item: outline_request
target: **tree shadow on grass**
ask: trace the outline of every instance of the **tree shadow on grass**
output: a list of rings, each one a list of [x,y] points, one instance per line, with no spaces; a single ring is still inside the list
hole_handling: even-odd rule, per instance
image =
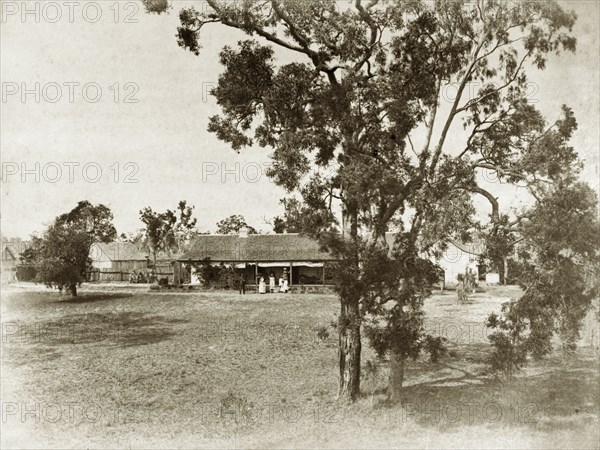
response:
[[[73,297],[67,294],[63,294],[57,299],[51,303],[68,304],[80,304],[97,302],[108,301],[112,301],[120,299],[133,297],[133,293],[127,293],[89,292],[82,293],[78,293],[78,297]]]
[[[64,293],[60,294],[57,290],[49,290],[30,292],[19,292],[9,295],[3,299],[3,305],[10,314],[21,317],[35,317],[44,316],[47,311],[56,311],[57,307],[65,309],[91,303],[96,303],[100,305],[120,300],[127,301],[135,296],[133,293],[123,292],[82,292],[76,298]]]
[[[578,359],[567,363],[555,360],[545,366],[535,374],[521,374],[510,382],[502,382],[488,375],[479,375],[447,365],[455,374],[405,387],[403,391],[402,412],[403,420],[415,422],[422,426],[443,430],[450,430],[474,425],[491,426],[523,426],[538,430],[554,430],[563,428],[586,427],[598,420],[600,409],[600,394],[598,390],[598,375],[595,361]],[[383,401],[378,406],[383,408],[395,406]]]
[[[54,346],[90,344],[99,346],[128,347],[156,344],[171,338],[178,334],[173,327],[190,321],[182,319],[172,319],[157,315],[148,315],[137,312],[109,312],[105,313],[84,313],[65,316],[59,320],[53,320],[35,323],[33,329],[36,334],[32,334],[33,342]]]

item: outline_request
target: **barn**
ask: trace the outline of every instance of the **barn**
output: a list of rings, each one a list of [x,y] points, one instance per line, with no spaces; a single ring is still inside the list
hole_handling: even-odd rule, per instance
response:
[[[134,271],[150,273],[153,265],[152,258],[150,252],[141,249],[138,244],[127,242],[113,242],[109,243],[93,243],[90,249],[90,258],[92,262],[92,270],[88,276],[89,281],[101,281],[110,282],[129,281],[130,274]],[[174,258],[170,258],[166,255],[160,254],[157,260],[157,266],[154,272],[159,278],[163,277],[167,277],[172,284],[173,280],[173,268]]]

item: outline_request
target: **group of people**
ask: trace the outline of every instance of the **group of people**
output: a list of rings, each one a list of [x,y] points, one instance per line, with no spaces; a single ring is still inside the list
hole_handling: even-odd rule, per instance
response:
[[[146,283],[148,282],[146,277],[144,273],[140,271],[141,272],[134,270],[130,273],[129,282],[132,283]]]
[[[130,273],[129,280],[130,283],[153,283],[157,281],[156,273],[142,270],[136,271],[138,270],[134,270]]]
[[[287,293],[290,289],[289,284],[289,275],[286,268],[283,273],[279,278],[279,280],[276,279],[275,274],[271,272],[268,279],[268,286],[264,275],[261,275],[258,280],[258,293],[263,294],[268,292],[272,293],[276,291],[276,287],[279,286],[279,292]],[[246,288],[246,277],[242,272],[239,279],[239,286],[240,294],[245,294]]]
[[[457,289],[458,302],[463,304],[468,302],[468,295],[476,293],[477,285],[477,277],[475,273],[471,268],[467,268],[466,274],[459,274],[457,277],[458,282]]]
[[[280,293],[281,292],[287,293],[289,290],[289,285],[288,276],[285,270],[281,277],[280,275],[278,284]],[[259,280],[258,287],[258,291],[261,295],[267,292],[267,285],[264,276],[261,276]],[[269,276],[269,292],[275,292],[276,286],[276,277],[272,271]]]

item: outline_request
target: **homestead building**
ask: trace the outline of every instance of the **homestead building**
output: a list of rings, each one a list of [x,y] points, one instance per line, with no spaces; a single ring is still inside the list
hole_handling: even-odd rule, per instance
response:
[[[196,237],[189,251],[181,256],[175,269],[175,279],[179,278],[183,283],[200,284],[194,268],[200,263],[230,266],[242,272],[250,285],[255,284],[262,275],[267,281],[272,272],[277,280],[285,273],[292,275],[288,278],[291,287],[299,285],[316,285],[325,286],[333,284],[333,275],[330,264],[336,260],[332,255],[321,250],[318,243],[311,238],[294,233],[274,234],[248,234],[244,230],[236,235],[201,235]]]
[[[237,235],[201,235],[196,237],[190,250],[179,257],[174,280],[180,279],[182,283],[200,284],[194,267],[203,262],[215,265],[226,265],[242,271],[248,283],[254,285],[262,275],[267,281],[272,272],[277,280],[284,272],[291,273],[290,286],[305,285],[333,285],[332,263],[337,259],[330,254],[321,250],[319,244],[309,237],[295,233],[273,234],[248,234],[244,231]],[[485,273],[485,266],[480,263],[484,248],[482,242],[464,243],[451,242],[438,264],[444,269],[444,285],[456,285],[458,274],[463,274],[470,268],[480,280],[493,284],[498,282],[498,274]],[[395,233],[386,233],[386,240],[391,249],[395,237]]]

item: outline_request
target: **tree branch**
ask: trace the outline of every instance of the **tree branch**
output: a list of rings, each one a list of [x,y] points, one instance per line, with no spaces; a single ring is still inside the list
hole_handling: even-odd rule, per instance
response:
[[[499,204],[497,198],[493,196],[490,192],[478,186],[466,186],[462,185],[457,187],[459,189],[467,190],[467,191],[479,194],[485,197],[490,203],[492,207],[492,220],[495,224],[500,222],[499,208]]]

